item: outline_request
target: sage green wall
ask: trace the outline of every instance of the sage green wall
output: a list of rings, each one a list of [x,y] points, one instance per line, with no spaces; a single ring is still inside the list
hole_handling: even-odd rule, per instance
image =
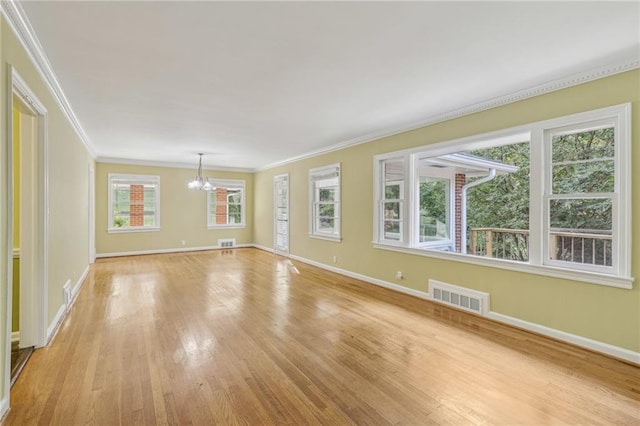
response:
[[[8,64],[12,65],[47,109],[49,211],[48,216],[49,233],[48,244],[48,268],[45,272],[48,284],[47,295],[47,323],[51,323],[63,304],[63,285],[70,279],[74,286],[88,266],[89,251],[88,246],[88,205],[88,169],[94,162],[77,134],[62,111],[3,16],[0,22],[0,127],[1,131],[0,156],[0,207],[0,276],[4,285],[0,286],[0,342],[6,342],[9,318],[7,307],[8,286],[6,280],[8,273],[8,221],[10,202],[8,198],[8,146],[11,140],[7,132],[7,118],[6,107],[10,90],[7,75]],[[6,351],[0,351],[0,365],[5,365]],[[4,389],[0,385],[0,398],[5,398]],[[4,374],[4,369],[0,369],[0,375]],[[0,384],[6,379],[2,375]]]
[[[640,353],[640,286],[636,282],[632,290],[621,289],[414,255],[372,248],[373,228],[373,155],[435,143],[632,101],[633,189],[633,253],[640,253],[640,117],[640,70],[628,72],[426,127],[260,172],[255,175],[255,244],[273,247],[272,176],[284,173],[290,173],[290,253],[301,257],[421,291],[428,291],[428,279],[434,279],[491,293],[491,310],[505,315],[635,351]],[[342,243],[308,238],[308,172],[310,168],[336,163],[342,163]],[[631,273],[637,275],[640,270],[640,256],[634,255]],[[403,271],[404,279],[400,281],[395,278],[395,271]],[[333,264],[332,256],[337,256],[337,264]]]
[[[96,251],[98,255],[102,254],[152,250],[215,246],[220,238],[235,238],[237,244],[249,244],[253,242],[253,174],[204,170],[204,175],[213,178],[246,180],[245,228],[208,230],[207,225],[206,191],[188,190],[186,185],[194,177],[196,164],[194,161],[194,169],[187,169],[104,163],[97,163],[96,172]],[[152,175],[160,176],[160,231],[120,233],[108,233],[108,173]],[[186,242],[185,246],[180,245],[182,240]]]

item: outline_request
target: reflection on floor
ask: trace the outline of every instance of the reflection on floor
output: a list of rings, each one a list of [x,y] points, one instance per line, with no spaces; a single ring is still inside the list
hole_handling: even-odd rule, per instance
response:
[[[19,342],[12,342],[11,359],[11,385],[12,387],[33,352],[33,347],[23,348],[19,348]]]

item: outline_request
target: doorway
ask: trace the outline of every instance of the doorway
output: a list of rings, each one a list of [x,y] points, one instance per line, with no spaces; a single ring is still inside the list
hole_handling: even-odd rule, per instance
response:
[[[7,147],[9,176],[7,199],[9,207],[7,241],[9,259],[7,271],[7,294],[8,330],[5,351],[6,356],[4,389],[6,396],[27,361],[33,349],[46,344],[47,328],[46,244],[47,228],[46,211],[47,205],[46,170],[46,110],[13,68],[9,67],[11,90],[9,95]]]
[[[289,178],[288,174],[274,176],[274,250],[276,254],[289,254]]]
[[[23,292],[21,288],[22,284],[31,279],[28,272],[30,258],[21,256],[23,247],[27,253],[30,249],[29,241],[31,237],[29,230],[23,229],[29,222],[28,217],[33,207],[28,205],[30,194],[30,168],[28,163],[33,156],[35,117],[24,103],[18,97],[14,95],[12,113],[12,161],[13,195],[12,199],[13,221],[10,225],[13,231],[12,242],[12,293],[11,344],[11,384],[13,384],[25,365],[33,351],[34,345],[23,332],[21,339],[20,319],[22,311],[21,307]]]

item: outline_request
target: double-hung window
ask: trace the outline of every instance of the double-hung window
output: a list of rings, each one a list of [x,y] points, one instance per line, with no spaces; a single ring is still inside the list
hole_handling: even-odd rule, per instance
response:
[[[333,165],[312,169],[309,172],[310,214],[310,236],[338,241],[340,240],[341,236],[340,199],[340,164],[333,164]]]
[[[379,234],[383,241],[393,244],[398,244],[404,241],[404,216],[403,212],[405,185],[406,180],[405,175],[404,157],[383,160],[381,164],[382,170],[381,176],[382,194],[382,198],[380,201],[380,210],[379,214],[381,218]]]
[[[630,104],[624,104],[431,145],[374,156],[374,247],[499,267],[626,288],[631,287],[631,237]]]
[[[108,232],[115,232],[147,231],[160,229],[160,176],[139,175],[109,174],[109,193]]]
[[[212,179],[211,181],[213,189],[208,192],[207,196],[208,228],[236,228],[245,227],[245,180],[228,180]]]
[[[614,119],[609,119],[548,130],[545,136],[546,159],[549,166],[546,170],[545,201],[544,206],[546,255],[545,263],[558,266],[577,267],[582,269],[602,272],[611,270],[619,263],[621,254],[614,245],[621,237],[614,234],[614,224],[620,223],[615,217],[615,211],[619,210],[620,192],[615,190],[619,185],[616,170],[616,143],[618,130]]]

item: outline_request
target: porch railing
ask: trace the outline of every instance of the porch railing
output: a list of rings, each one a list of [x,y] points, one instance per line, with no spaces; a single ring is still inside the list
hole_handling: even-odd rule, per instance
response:
[[[497,258],[523,261],[527,261],[529,257],[528,253],[529,239],[529,230],[498,228],[469,228],[469,246],[467,252],[474,255]]]
[[[550,231],[549,250],[549,258],[557,260],[578,263],[611,266],[611,260],[612,236],[601,231],[563,229]],[[529,257],[529,231],[518,229],[494,228],[469,228],[468,253],[475,255],[521,261],[527,261]]]

